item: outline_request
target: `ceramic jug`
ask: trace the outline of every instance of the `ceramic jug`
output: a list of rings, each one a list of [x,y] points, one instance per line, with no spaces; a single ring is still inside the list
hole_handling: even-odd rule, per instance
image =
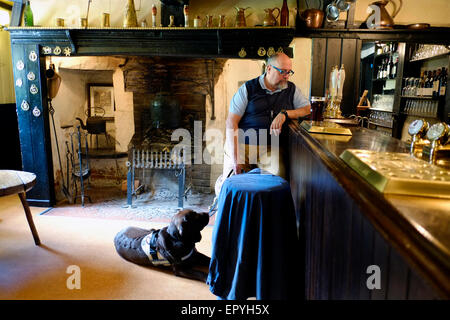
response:
[[[264,26],[276,26],[278,25],[277,18],[279,17],[280,13],[280,9],[276,7],[274,8],[267,8],[263,10],[266,12],[263,23]],[[274,13],[277,9],[278,12],[276,16],[274,16]]]
[[[379,21],[376,21],[379,19],[375,19],[375,27],[378,29],[392,29],[394,26],[394,22],[393,18],[397,15],[401,8],[401,4],[397,9],[396,5],[394,11],[391,16],[385,8],[388,3],[391,2],[395,5],[395,3],[391,0],[383,0],[381,1],[377,1],[373,3],[370,4],[370,6],[375,6],[379,8],[380,14]]]
[[[246,27],[246,18],[251,15],[251,13],[246,16],[245,14],[245,10],[250,8],[251,7],[243,8],[235,7],[236,11],[237,9],[236,20],[236,27]]]

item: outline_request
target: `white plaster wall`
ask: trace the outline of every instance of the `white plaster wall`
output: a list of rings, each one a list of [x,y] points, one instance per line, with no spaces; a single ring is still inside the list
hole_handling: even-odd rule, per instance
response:
[[[123,71],[118,68],[114,70],[113,79],[116,109],[115,114],[115,127],[116,147],[116,151],[121,152],[128,152],[128,145],[132,138],[135,130],[134,126],[133,105],[133,92],[125,92]]]

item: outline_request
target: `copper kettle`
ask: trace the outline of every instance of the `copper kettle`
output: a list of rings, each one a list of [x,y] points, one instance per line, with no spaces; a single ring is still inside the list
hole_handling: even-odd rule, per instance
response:
[[[369,7],[371,7],[374,11],[371,16],[368,17],[367,22],[368,26],[371,25],[378,29],[392,29],[394,26],[394,20],[393,20],[400,10],[402,6],[402,1],[400,0],[400,4],[398,8],[393,0],[382,0],[371,3]],[[392,2],[394,6],[394,11],[391,16],[388,12],[385,7],[390,2]],[[379,12],[379,17],[378,14],[378,10]]]

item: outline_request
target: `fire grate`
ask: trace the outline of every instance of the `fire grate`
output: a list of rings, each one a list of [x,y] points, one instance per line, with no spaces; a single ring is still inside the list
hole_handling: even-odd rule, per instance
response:
[[[127,175],[127,205],[133,207],[133,196],[137,198],[137,190],[146,185],[144,180],[142,185],[136,188],[134,182],[136,169],[147,170],[173,170],[178,180],[178,206],[183,209],[183,198],[187,198],[185,190],[185,182],[186,174],[185,169],[186,159],[186,155],[183,148],[174,148],[170,151],[164,150],[166,151],[159,151],[131,148],[131,161],[127,161],[128,172]]]

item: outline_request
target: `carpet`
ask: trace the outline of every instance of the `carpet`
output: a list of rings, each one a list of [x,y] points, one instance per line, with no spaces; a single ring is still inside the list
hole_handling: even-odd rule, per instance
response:
[[[61,201],[49,210],[44,210],[42,214],[49,216],[79,217],[105,219],[145,221],[158,222],[170,222],[171,218],[179,211],[177,195],[173,194],[169,189],[161,188],[153,193],[144,193],[137,196],[137,198],[133,198],[133,207],[127,206],[126,192],[121,191],[119,187],[115,186],[107,186],[105,187],[94,187],[87,191],[91,198],[92,203],[85,198],[85,204],[83,208],[80,203],[82,201],[78,198],[75,204],[71,204],[66,200]],[[184,202],[184,208],[193,210],[199,212],[207,212],[214,199],[214,194],[204,194],[189,192]],[[210,220],[211,226],[214,222],[214,216]]]

